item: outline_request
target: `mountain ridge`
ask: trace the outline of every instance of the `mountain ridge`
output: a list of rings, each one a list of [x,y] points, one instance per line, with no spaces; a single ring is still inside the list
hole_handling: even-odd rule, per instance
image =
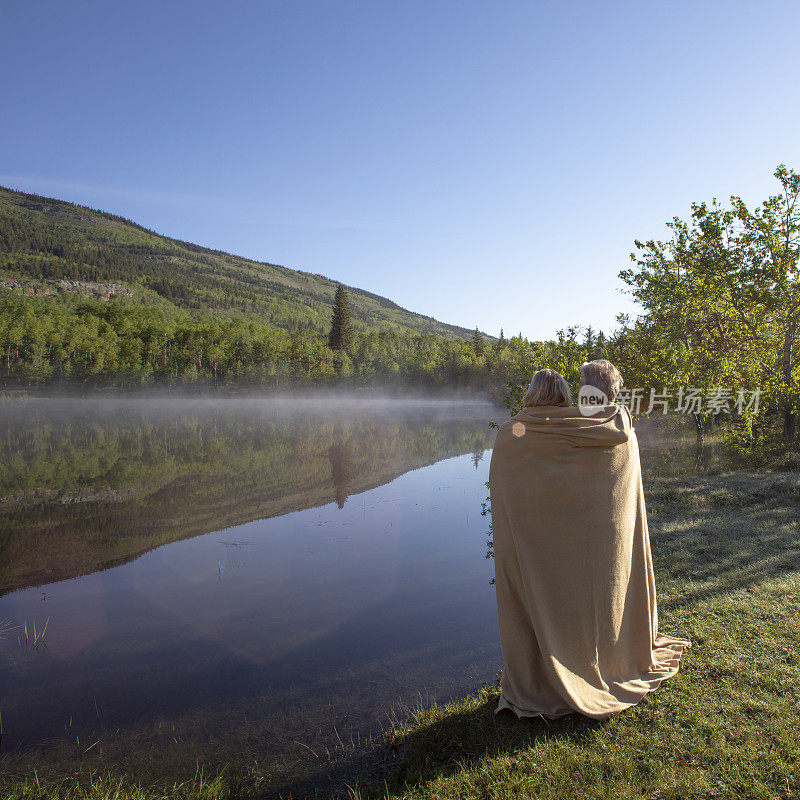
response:
[[[330,324],[334,291],[339,282],[324,275],[247,258],[160,234],[120,215],[66,201],[0,186],[0,288],[30,294],[58,295],[71,292],[84,293],[105,299],[122,296],[135,302],[160,305],[165,302],[178,308],[258,317],[277,327],[291,331],[306,328],[325,333]],[[450,338],[469,339],[475,331],[414,312],[381,295],[342,283],[347,288],[356,327],[436,334]],[[129,292],[103,291],[102,286],[121,286]]]

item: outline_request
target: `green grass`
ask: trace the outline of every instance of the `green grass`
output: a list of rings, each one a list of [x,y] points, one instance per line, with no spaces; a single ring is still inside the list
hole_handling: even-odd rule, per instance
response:
[[[253,792],[258,790],[258,782],[228,777],[224,773],[209,779],[199,773],[194,778],[157,789],[141,787],[123,779],[116,779],[109,776],[80,778],[75,780],[66,779],[49,783],[40,781],[38,777],[9,788],[4,800],[168,800],[234,800],[238,798],[253,797]]]
[[[320,793],[367,800],[386,798],[454,800],[516,798],[585,800],[640,798],[797,798],[800,794],[800,659],[796,634],[800,625],[800,539],[798,535],[800,473],[739,473],[651,480],[646,488],[658,590],[661,631],[691,638],[694,646],[684,653],[680,672],[635,707],[607,721],[596,721],[574,715],[556,721],[516,719],[513,715],[494,715],[499,689],[495,684],[484,685],[472,696],[449,705],[420,708],[388,719],[384,737],[361,750],[319,759],[318,783],[334,778]],[[265,797],[274,786],[251,754],[244,753],[221,775],[172,784],[117,774],[91,778],[80,773],[37,777],[15,756],[16,774],[0,781],[0,795],[17,800],[99,800],[103,798],[184,798],[188,800]],[[313,779],[292,797],[313,796]]]

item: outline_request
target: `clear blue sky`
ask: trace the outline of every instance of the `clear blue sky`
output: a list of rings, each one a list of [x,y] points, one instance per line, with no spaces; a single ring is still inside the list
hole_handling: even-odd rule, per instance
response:
[[[688,213],[690,201],[737,194],[756,204],[775,191],[772,173],[779,162],[800,169],[800,80],[797,54],[800,2],[676,2],[450,2],[398,0],[241,2],[7,2],[0,6],[3,116],[0,125],[0,183],[113,211],[167,235],[326,276],[387,296],[410,309],[465,326],[541,339],[572,323],[610,329],[618,312],[634,310],[617,277],[637,239],[665,235],[664,221]]]

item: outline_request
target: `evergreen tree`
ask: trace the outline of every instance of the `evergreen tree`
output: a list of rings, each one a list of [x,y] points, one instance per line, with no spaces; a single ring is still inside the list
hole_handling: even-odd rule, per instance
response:
[[[335,350],[346,351],[352,343],[353,333],[351,314],[347,292],[340,283],[336,290],[333,308],[332,323],[329,335],[329,347]]]
[[[484,340],[477,326],[476,326],[472,335],[471,341],[474,351],[476,355],[481,355],[484,351]]]

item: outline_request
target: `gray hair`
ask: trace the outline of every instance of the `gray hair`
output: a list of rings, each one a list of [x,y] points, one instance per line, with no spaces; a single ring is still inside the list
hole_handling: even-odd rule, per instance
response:
[[[607,397],[609,402],[613,402],[623,385],[623,379],[614,365],[605,358],[583,363],[580,368],[582,384],[592,386],[602,391]]]
[[[535,372],[523,398],[523,405],[528,406],[571,406],[571,392],[565,379],[556,370],[545,368]]]

